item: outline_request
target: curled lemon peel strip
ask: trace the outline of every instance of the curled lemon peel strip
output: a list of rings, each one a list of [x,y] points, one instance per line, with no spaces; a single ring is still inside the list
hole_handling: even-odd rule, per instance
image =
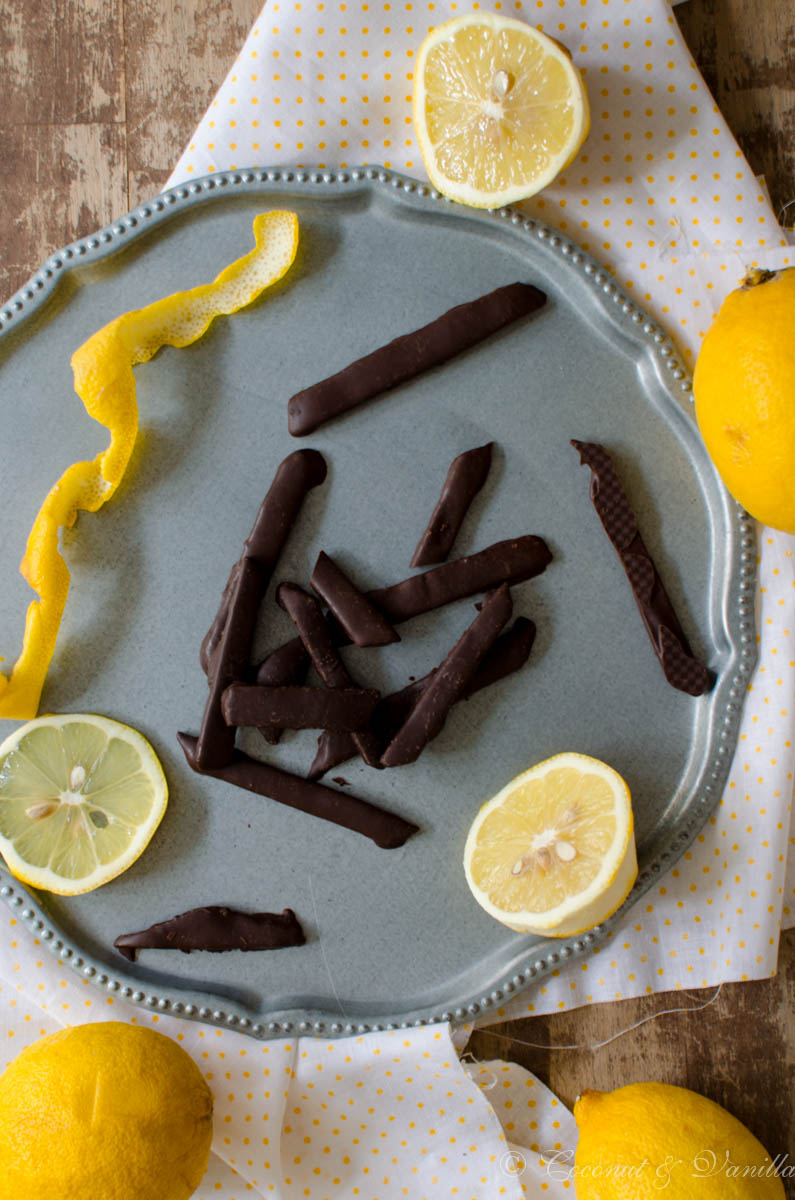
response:
[[[212,282],[168,296],[142,308],[121,315],[90,337],[71,357],[75,389],[89,415],[110,431],[110,444],[92,461],[80,461],[70,466],[50,490],[31,529],[19,571],[39,597],[28,606],[22,651],[9,676],[0,671],[0,717],[23,720],[35,717],[69,591],[70,572],[59,550],[59,529],[73,526],[79,510],[95,512],[110,499],[123,478],[138,434],[138,411],[133,367],[152,358],[162,346],[184,347],[201,338],[216,316],[231,314],[253,302],[265,288],[282,278],[294,260],[298,243],[297,215],[282,210],[256,215],[253,224],[256,248],[227,266]]]

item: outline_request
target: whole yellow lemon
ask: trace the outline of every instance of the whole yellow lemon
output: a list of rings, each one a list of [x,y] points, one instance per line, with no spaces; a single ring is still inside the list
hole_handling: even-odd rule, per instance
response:
[[[694,393],[697,419],[707,450],[731,495],[761,522],[787,532],[795,532],[795,267],[776,272],[752,271],[740,287],[726,298],[703,342],[694,373]]]
[[[0,1200],[188,1200],[199,1184],[207,1165],[212,1133],[212,1095],[197,1065],[175,1041],[152,1030],[117,1021],[72,1027],[43,1038],[21,1052],[0,1077]]]
[[[586,1091],[575,1103],[574,1114],[580,1131],[575,1160],[576,1197],[580,1200],[643,1200],[661,1196],[673,1200],[785,1200],[784,1187],[775,1162],[746,1127],[714,1101],[687,1089],[662,1083],[644,1082],[623,1087],[609,1093]]]

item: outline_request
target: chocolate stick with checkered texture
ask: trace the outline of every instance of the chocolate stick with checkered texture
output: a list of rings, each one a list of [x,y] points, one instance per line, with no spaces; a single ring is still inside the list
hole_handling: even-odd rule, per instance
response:
[[[624,489],[618,478],[610,455],[600,444],[583,442],[572,439],[571,443],[579,453],[581,462],[591,468],[591,499],[606,533],[618,555],[630,584],[645,627],[666,679],[671,686],[693,696],[699,696],[710,689],[712,680],[707,668],[695,658],[654,563],[641,537],[636,516]]]

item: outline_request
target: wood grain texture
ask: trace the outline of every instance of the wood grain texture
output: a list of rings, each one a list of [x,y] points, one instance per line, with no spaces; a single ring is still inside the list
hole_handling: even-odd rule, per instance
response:
[[[125,45],[127,64],[128,185],[130,206],[150,197],[164,186],[195,127],[230,68],[260,10],[262,0],[210,0],[183,2],[179,0],[127,0],[125,7]]]
[[[3,298],[18,288],[52,250],[108,222],[162,188],[192,131],[233,62],[261,0],[0,0],[0,291]],[[703,1012],[663,1017],[596,1052],[554,1050],[560,1043],[595,1043],[661,1009],[686,1002],[682,992],[594,1006],[498,1026],[475,1034],[471,1046],[477,1057],[511,1057],[532,1069],[569,1104],[584,1087],[611,1088],[635,1079],[659,1079],[690,1086],[723,1103],[755,1131],[773,1154],[794,1150],[789,1080],[792,1071],[795,933],[782,938],[779,975],[774,980],[725,986],[716,1004]],[[795,7],[787,0],[690,0],[676,10],[692,52],[756,172],[764,172],[777,207],[795,197]],[[548,1048],[536,1051],[525,1042],[540,1042]]]
[[[795,203],[782,218],[782,211],[795,197],[795,5],[789,0],[688,0],[675,9],[682,32],[707,83],[754,171],[765,176],[775,212],[783,223],[791,227],[795,224]]]
[[[123,122],[125,118],[125,82],[123,46],[122,0],[0,0],[0,58],[3,68],[0,90],[2,122],[6,126]]]
[[[106,224],[113,216],[128,210],[124,125],[107,123],[63,124],[0,126],[0,162],[3,168],[0,178],[0,212],[4,213],[0,231],[0,297],[12,294],[53,250]]]
[[[652,1015],[669,1008],[702,1005],[715,995],[715,989],[669,993],[579,1008],[568,1012],[528,1018],[474,1032],[467,1049],[479,1060],[502,1058],[518,1062],[544,1081],[570,1107],[585,1088],[607,1091],[635,1081],[657,1080],[694,1089],[723,1105],[754,1132],[772,1156],[795,1153],[795,1124],[792,1101],[792,1081],[795,1068],[795,928],[782,935],[778,973],[775,979],[724,985],[715,1003],[702,1011],[661,1016],[599,1049],[557,1050],[560,1045],[594,1046]]]

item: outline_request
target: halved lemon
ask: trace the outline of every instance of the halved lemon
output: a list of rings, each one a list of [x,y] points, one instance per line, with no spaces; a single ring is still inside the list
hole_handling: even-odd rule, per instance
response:
[[[624,780],[614,769],[599,760],[577,753],[562,753],[531,768],[513,780],[480,810],[469,832],[465,848],[464,865],[468,884],[479,904],[496,919],[518,931],[553,936],[572,936],[601,923],[622,904],[638,875],[630,792]]]
[[[126,870],[143,852],[164,815],[169,789],[160,763],[149,742],[139,733],[126,725],[98,715],[67,714],[40,717],[20,727],[0,745],[0,850],[12,874],[33,887],[68,896],[93,890]]]
[[[428,34],[419,51],[415,71],[413,116],[416,136],[430,181],[443,194],[466,205],[493,209],[533,195],[551,182],[576,155],[589,130],[589,107],[584,83],[564,47],[520,20],[479,12],[450,20]]]

